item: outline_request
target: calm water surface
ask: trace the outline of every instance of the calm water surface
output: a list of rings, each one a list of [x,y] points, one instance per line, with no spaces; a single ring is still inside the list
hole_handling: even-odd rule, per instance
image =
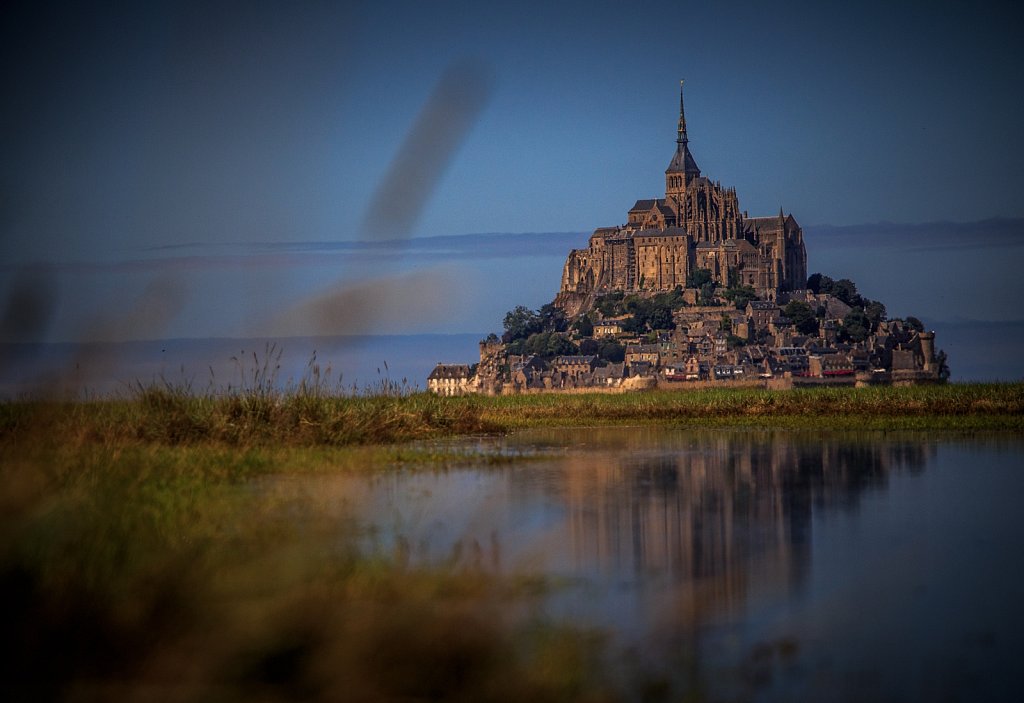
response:
[[[1014,438],[971,438],[917,434],[845,434],[618,428],[529,431],[498,439],[458,441],[448,448],[524,454],[530,459],[496,467],[467,465],[442,471],[411,471],[370,476],[317,478],[319,494],[355,519],[364,529],[366,547],[418,563],[450,564],[499,572],[542,574],[557,585],[541,601],[542,614],[610,632],[610,650],[626,671],[661,672],[673,690],[696,689],[712,700],[1021,700],[1024,695],[1024,617],[1022,499],[1024,495],[1024,441]]]

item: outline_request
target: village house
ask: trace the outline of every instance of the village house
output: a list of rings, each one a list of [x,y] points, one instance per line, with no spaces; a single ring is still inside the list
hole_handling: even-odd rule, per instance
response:
[[[622,319],[618,318],[613,319],[611,318],[594,323],[593,328],[593,337],[598,338],[620,335],[623,331],[622,324]]]
[[[809,375],[815,377],[829,378],[854,376],[855,372],[852,357],[848,354],[843,353],[835,353],[809,356],[809,363],[808,367]]]
[[[630,367],[644,361],[656,367],[659,363],[661,350],[658,344],[632,344],[626,346],[625,355],[625,361]]]
[[[676,363],[664,367],[664,376],[667,381],[676,382],[687,380],[686,375],[686,367],[685,363]]]
[[[473,391],[472,384],[474,376],[474,368],[466,364],[442,364],[438,363],[428,377],[428,390],[439,395],[448,396],[464,395]]]
[[[781,317],[781,309],[773,302],[757,300],[753,300],[747,303],[746,311],[746,315],[751,325],[758,330],[767,329],[769,325]]]
[[[716,380],[732,380],[744,377],[744,370],[741,365],[729,364],[716,364],[713,368],[713,375]]]
[[[625,363],[610,363],[602,367],[597,367],[593,373],[593,381],[595,386],[613,386],[617,384],[627,377]]]
[[[568,377],[574,379],[584,374],[588,374],[592,373],[599,358],[594,355],[590,355],[582,356],[578,355],[576,356],[557,356],[551,363],[551,368],[556,371],[563,373]]]

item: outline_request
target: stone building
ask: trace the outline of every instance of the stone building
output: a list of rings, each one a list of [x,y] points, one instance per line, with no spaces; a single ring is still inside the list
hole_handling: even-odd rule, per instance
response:
[[[556,371],[560,372],[571,378],[577,378],[583,375],[592,373],[599,358],[595,355],[573,355],[569,356],[556,356],[551,363],[551,368]]]
[[[781,317],[781,309],[774,302],[755,300],[748,302],[746,309],[746,315],[755,329],[767,329],[769,325]]]
[[[473,385],[476,369],[466,364],[438,364],[429,375],[427,383],[429,391],[440,395],[449,396],[462,395],[476,391]]]
[[[806,254],[801,228],[793,217],[780,211],[777,216],[751,218],[741,211],[736,191],[702,175],[689,148],[681,86],[676,150],[665,172],[665,198],[638,200],[628,213],[625,225],[597,228],[590,238],[588,249],[571,250],[564,266],[560,291],[555,303],[572,316],[588,308],[596,295],[610,291],[666,291],[686,284],[688,275],[697,269],[707,269],[716,283],[723,286],[736,283],[752,286],[760,298],[774,300],[778,292],[804,288],[806,280]]]

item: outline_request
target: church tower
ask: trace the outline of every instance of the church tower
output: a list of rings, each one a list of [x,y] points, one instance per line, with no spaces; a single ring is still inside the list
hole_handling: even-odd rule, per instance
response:
[[[677,146],[674,156],[665,172],[666,194],[666,204],[677,212],[677,221],[682,227],[683,219],[679,211],[684,201],[684,196],[690,182],[696,178],[700,177],[700,171],[688,149],[688,141],[683,101],[683,81],[680,80],[680,110],[677,134]]]

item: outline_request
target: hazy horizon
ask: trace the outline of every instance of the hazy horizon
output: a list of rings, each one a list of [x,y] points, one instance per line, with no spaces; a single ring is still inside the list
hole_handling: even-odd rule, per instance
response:
[[[588,232],[448,235],[389,241],[284,242],[205,244],[195,243],[115,252],[86,261],[0,265],[5,297],[10,300],[20,284],[45,293],[52,319],[45,325],[30,326],[20,335],[5,329],[5,341],[87,342],[185,338],[238,338],[317,335],[499,332],[504,313],[520,303],[535,309],[554,298],[568,250],[586,246]],[[1016,301],[1024,299],[1024,281],[1016,275],[1016,263],[1024,247],[1024,219],[1003,218],[967,223],[873,224],[805,227],[809,271],[854,279],[863,295],[886,303],[891,317],[915,316],[932,322],[1007,321],[1022,319]],[[339,308],[356,301],[368,314],[339,320],[312,306],[332,307],[332,300],[319,301],[324,281],[340,270],[347,272]]]
[[[0,341],[69,341],[500,331],[503,314],[518,303],[536,308],[555,297],[567,249],[582,246],[592,228],[622,223],[633,201],[658,195],[675,145],[679,79],[685,80],[689,147],[705,176],[737,189],[741,209],[757,215],[791,212],[805,229],[810,270],[855,280],[864,296],[885,301],[891,316],[915,315],[927,321],[1018,320],[1024,285],[1016,270],[1024,240],[1024,144],[1017,137],[1022,119],[1020,5],[993,2],[980,7],[790,2],[682,7],[675,3],[522,3],[513,8],[453,0],[438,7],[397,0],[368,4],[249,2],[158,2],[122,7],[58,5],[14,1],[0,26],[0,80],[7,98],[0,110]]]

